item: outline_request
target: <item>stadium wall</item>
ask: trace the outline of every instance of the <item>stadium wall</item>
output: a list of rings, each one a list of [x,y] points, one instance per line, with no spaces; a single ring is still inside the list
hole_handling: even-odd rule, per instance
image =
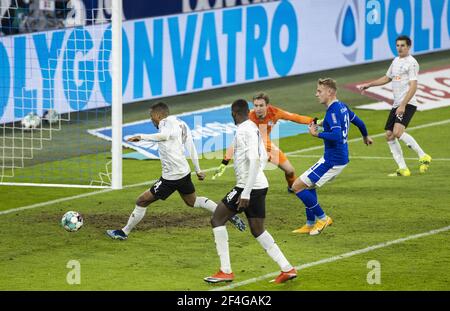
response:
[[[413,40],[413,55],[450,49],[450,0],[368,0],[364,2],[356,0],[322,1],[278,1],[238,7],[127,21],[123,22],[123,100],[127,103],[293,75],[389,59],[395,56],[395,37],[400,34],[410,35]],[[111,32],[105,30],[110,26],[103,24],[48,32],[13,36],[0,38],[0,124],[18,120],[31,111],[40,114],[45,110],[55,107],[61,113],[110,105],[111,101],[110,53],[111,45]]]

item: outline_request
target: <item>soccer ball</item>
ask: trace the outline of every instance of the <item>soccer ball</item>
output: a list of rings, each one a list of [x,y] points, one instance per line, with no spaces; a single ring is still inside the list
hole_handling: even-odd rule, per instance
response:
[[[61,224],[63,228],[67,231],[72,232],[78,231],[83,225],[83,218],[81,214],[77,212],[73,211],[69,211],[64,214],[64,215],[61,220]]]
[[[46,111],[45,111],[43,115],[43,119],[46,120],[49,124],[53,124],[59,121],[59,115],[56,110],[51,109]]]
[[[27,130],[29,130],[37,128],[40,124],[41,122],[41,118],[35,113],[33,112],[31,112],[25,116],[22,120],[21,123],[23,128]]]

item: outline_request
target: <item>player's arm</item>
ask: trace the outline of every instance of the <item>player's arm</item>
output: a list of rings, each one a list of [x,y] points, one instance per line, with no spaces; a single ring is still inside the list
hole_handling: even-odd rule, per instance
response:
[[[405,112],[406,106],[415,94],[417,90],[417,80],[412,80],[414,81],[409,81],[409,87],[408,91],[403,100],[399,106],[396,111],[396,115],[401,116],[403,116],[404,112]]]
[[[170,134],[169,134],[161,132],[160,133],[150,134],[141,134],[140,136],[140,140],[151,141],[157,142],[169,140]]]
[[[337,125],[333,126],[330,131],[319,132],[316,124],[310,124],[308,128],[311,135],[315,137],[322,138],[320,139],[331,141],[337,141],[340,139],[341,135],[341,126]]]
[[[171,133],[171,128],[169,124],[165,121],[161,121],[159,127],[159,131],[158,133],[150,134],[141,134],[128,138],[127,141],[134,142],[140,141],[141,140],[157,142],[169,140]]]
[[[341,136],[341,124],[337,123],[336,119],[331,120],[327,114],[323,122],[328,122],[328,124],[331,124],[330,130],[328,131],[319,132],[318,127],[318,125],[314,123],[311,123],[308,127],[309,132],[312,136],[320,138],[324,140],[333,141],[339,141],[339,140]]]
[[[276,115],[278,120],[279,119],[287,120],[301,124],[309,124],[313,122],[314,122],[314,118],[293,113],[285,111],[279,108]]]
[[[413,81],[409,81],[408,86],[409,84],[409,88],[407,93],[401,104],[401,106],[406,107],[406,106],[415,94],[417,90],[417,84],[418,86],[417,80],[411,80]]]
[[[185,147],[189,154],[192,162],[193,163],[196,174],[199,180],[204,180],[205,176],[206,176],[204,172],[203,173],[200,167],[198,153],[195,146],[191,131],[186,127],[185,126],[186,134]]]
[[[372,81],[358,86],[359,90],[362,91],[363,91],[371,87],[384,85],[392,81],[392,79],[387,76],[384,76]]]
[[[226,169],[226,166],[230,163],[228,162],[232,159],[234,151],[233,145],[230,145],[229,148],[227,148],[225,156],[218,168],[216,169],[212,178],[212,179],[216,179],[218,177],[222,176]]]
[[[373,144],[373,140],[372,139],[368,134],[368,132],[365,124],[354,112],[349,109],[348,110],[349,112],[350,122],[356,126],[357,126],[363,138],[363,140],[366,145],[370,145]]]
[[[371,87],[384,85],[392,81],[393,76],[392,73],[392,69],[393,65],[392,63],[385,75],[377,79],[367,83],[360,85],[357,86],[357,87],[360,91],[362,93],[367,89]]]
[[[137,142],[142,140],[149,141],[157,142],[164,141],[168,140],[170,136],[163,133],[156,133],[152,134],[141,134],[133,136],[127,139],[127,141],[132,142]]]
[[[256,181],[257,176],[259,172],[260,163],[259,148],[258,143],[259,145],[259,140],[258,136],[255,131],[250,131],[246,133],[247,152],[246,156],[249,162],[249,166],[248,177],[246,184],[242,193],[241,194],[238,209],[245,208],[248,206],[250,198],[250,194]]]

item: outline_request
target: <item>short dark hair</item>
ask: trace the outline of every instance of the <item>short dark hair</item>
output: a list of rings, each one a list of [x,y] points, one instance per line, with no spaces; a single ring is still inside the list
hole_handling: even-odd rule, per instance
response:
[[[317,85],[323,85],[334,90],[335,91],[337,91],[337,83],[334,79],[330,78],[320,78],[317,83],[319,84]]]
[[[244,116],[248,115],[249,111],[249,107],[247,101],[243,99],[237,99],[239,100],[235,100],[232,104],[232,108],[231,106],[232,112],[233,112],[239,115]]]
[[[261,92],[257,93],[257,94],[253,96],[253,101],[258,100],[264,99],[262,100],[264,100],[266,104],[269,104],[270,102],[268,94],[267,94],[263,92]]]
[[[412,42],[410,38],[406,35],[401,35],[396,38],[396,42],[399,41],[406,41],[407,46],[410,47],[412,44]]]
[[[151,106],[150,110],[151,112],[155,112],[162,115],[169,115],[169,110],[168,105],[162,102],[159,102]]]

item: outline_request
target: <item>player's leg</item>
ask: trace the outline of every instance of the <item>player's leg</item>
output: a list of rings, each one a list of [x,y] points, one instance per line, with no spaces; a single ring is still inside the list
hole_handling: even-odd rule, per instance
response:
[[[113,239],[121,240],[125,240],[134,227],[142,220],[145,215],[147,207],[152,203],[158,200],[149,189],[139,196],[136,202],[135,207],[133,211],[130,216],[126,226],[121,229],[113,230],[107,230],[106,234]]]
[[[176,181],[166,180],[161,177],[159,180],[154,183],[150,189],[144,192],[138,197],[136,201],[135,208],[130,216],[126,226],[121,229],[117,230],[107,230],[106,233],[108,236],[114,239],[125,240],[137,224],[142,220],[145,215],[147,207],[152,203],[160,199],[164,200],[170,196],[176,189]]]
[[[410,176],[410,172],[405,162],[401,146],[397,138],[394,136],[393,131],[386,131],[386,138],[389,148],[394,159],[398,166],[398,168],[395,173],[389,174],[389,176]]]
[[[208,210],[212,213],[216,210],[217,204],[205,197],[197,197],[195,191],[195,187],[193,183],[191,177],[190,173],[184,177],[177,182],[176,188],[181,197],[185,203],[187,205],[191,207],[202,208]]]
[[[293,231],[297,233],[308,233],[311,235],[317,235],[333,223],[331,217],[327,216],[319,204],[315,187],[320,187],[340,174],[346,165],[338,166],[332,166],[322,158],[314,165],[299,177],[293,185],[293,188],[298,198],[302,201],[306,208],[307,214],[307,224]],[[318,219],[311,229],[312,214]]]
[[[196,196],[195,191],[194,193],[185,195],[185,194],[180,193],[180,195],[186,204],[191,207],[199,208],[203,208],[213,213],[216,209],[218,205],[213,201],[205,197],[200,197]],[[246,227],[246,226],[245,222],[237,215],[233,215],[229,220],[239,231],[245,231]]]
[[[236,189],[233,189],[224,199],[226,203],[220,201],[211,219],[211,223],[213,230],[214,238],[218,255],[220,259],[220,269],[216,274],[204,278],[205,281],[209,283],[230,282],[235,278],[231,268],[228,239],[228,233],[225,225],[227,221],[237,213],[237,200],[240,195]]]
[[[302,201],[305,206],[306,220],[306,224],[301,227],[292,231],[295,233],[300,233],[309,234],[316,222],[316,217],[313,208],[314,204],[310,203],[306,203],[304,202],[315,201],[312,199],[315,197],[317,201],[317,196],[315,191],[309,193],[314,197],[312,198],[306,198],[302,199],[301,197],[307,196],[310,189],[304,182],[302,182],[300,178],[297,178],[293,185],[292,189],[297,196]],[[302,194],[300,197],[300,192]]]
[[[129,234],[136,225],[142,220],[145,215],[147,207],[152,203],[158,200],[158,198],[149,190],[147,190],[138,197],[135,208],[129,219],[127,224],[122,230],[126,235],[130,235]]]
[[[279,167],[285,174],[285,178],[288,185],[288,191],[293,193],[292,189],[292,185],[296,179],[295,170],[291,163],[289,161],[287,157],[275,144],[271,143],[270,150],[269,158],[271,163]]]
[[[191,207],[202,208],[208,210],[212,213],[216,210],[217,204],[205,197],[197,197],[195,191],[195,187],[193,183],[191,178],[191,174],[188,174],[177,183],[177,190],[185,203],[187,205]]]
[[[191,175],[190,174],[182,179],[181,179],[177,186],[177,189],[181,197],[186,204],[191,207],[199,208],[203,208],[213,213],[217,209],[217,204],[213,201],[205,197],[200,197],[196,196],[195,189],[191,179]],[[247,228],[243,220],[239,216],[235,215],[230,218],[230,221],[238,230],[243,231]]]
[[[416,107],[412,105],[407,105],[402,119],[395,123],[393,133],[393,135],[401,141],[405,143],[409,148],[416,152],[419,158],[419,169],[421,173],[424,173],[428,168],[431,161],[431,156],[425,153],[417,142],[410,134],[405,131],[415,112],[416,111]]]
[[[395,113],[396,109],[395,108],[390,111],[390,113],[386,122],[385,129],[386,130],[385,137],[393,157],[398,166],[398,168],[395,173],[388,175],[391,176],[409,176],[410,172],[406,165],[403,155],[402,149],[400,144],[394,134],[394,127],[398,118]]]
[[[285,174],[285,178],[288,186],[288,192],[289,192],[293,193],[292,186],[295,181],[298,178],[295,174],[295,170],[293,166],[284,154],[284,153],[280,151],[280,164],[277,166],[282,170],[283,170]]]
[[[250,229],[252,234],[270,257],[278,264],[281,270],[280,275],[275,279],[271,281],[278,283],[282,283],[297,276],[296,270],[293,267],[288,261],[282,252],[272,236],[265,228],[264,224],[265,216],[265,200],[267,192],[267,189],[261,189],[259,190],[253,190],[251,196],[249,206],[245,209],[245,213],[248,219]]]

